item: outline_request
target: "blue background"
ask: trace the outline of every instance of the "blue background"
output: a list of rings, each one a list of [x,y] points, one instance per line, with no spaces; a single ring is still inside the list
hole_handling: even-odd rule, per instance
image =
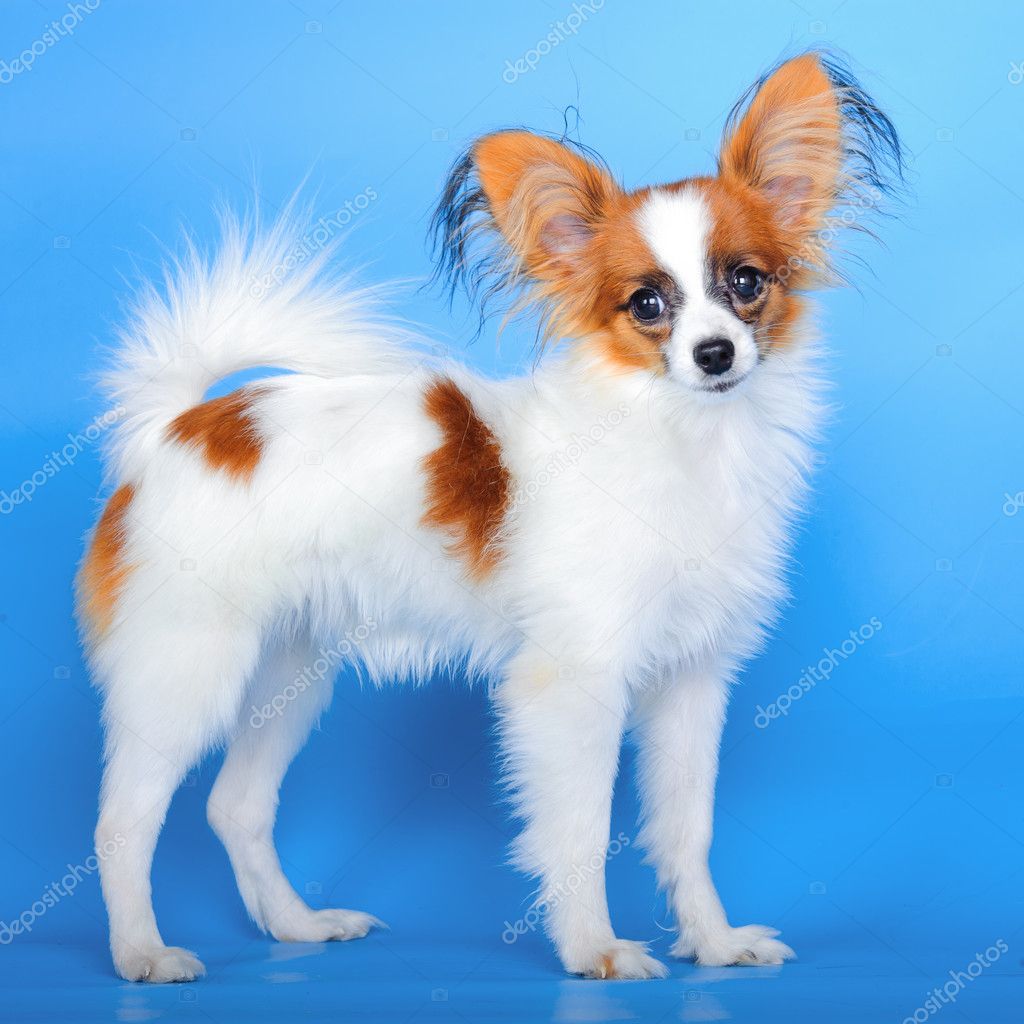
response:
[[[155,863],[156,905],[164,937],[198,950],[210,973],[200,985],[151,988],[116,981],[109,964],[100,888],[92,875],[0,952],[0,1013],[9,1019],[229,1020],[284,1016],[409,1020],[905,1020],[939,984],[1001,938],[1009,950],[943,1012],[949,1021],[1019,1020],[1024,950],[1021,669],[1023,516],[1011,497],[1024,490],[1020,240],[1024,38],[1019,5],[819,0],[727,5],[609,0],[517,81],[502,73],[573,10],[569,0],[501,4],[104,0],[77,28],[0,86],[4,155],[0,163],[1,490],[10,492],[104,408],[90,382],[131,282],[153,271],[183,224],[211,240],[216,200],[245,204],[257,182],[267,212],[280,205],[310,170],[317,212],[327,214],[371,188],[378,197],[355,218],[346,251],[371,280],[424,278],[427,217],[452,158],[475,134],[510,123],[561,131],[566,105],[579,107],[579,133],[630,186],[708,171],[727,109],[753,78],[782,55],[822,43],[848,51],[868,88],[898,124],[909,152],[911,199],[851,288],[823,300],[837,406],[798,550],[794,600],[775,638],[736,691],[724,746],[713,868],[733,922],[778,925],[801,959],[781,969],[709,971],[676,962],[669,982],[599,983],[566,979],[539,933],[506,946],[501,931],[527,909],[530,884],[503,865],[511,827],[500,804],[486,695],[445,682],[414,692],[360,693],[354,680],[341,681],[332,710],[287,779],[277,833],[289,876],[312,903],[369,909],[394,928],[349,945],[280,947],[254,933],[202,808],[218,759],[211,758],[176,797]],[[0,735],[0,921],[15,919],[91,849],[100,744],[97,709],[72,629],[71,578],[102,487],[96,451],[91,447],[0,521],[2,552]],[[668,917],[632,847],[610,863],[610,899],[618,934],[669,947]],[[883,628],[768,728],[757,729],[754,715],[872,616]],[[67,8],[61,3],[6,0],[0,13],[0,59],[12,60]],[[395,307],[460,348],[471,334],[460,306],[452,319],[437,294],[396,289]],[[466,351],[473,365],[509,373],[527,354],[526,328],[495,342],[491,330]],[[628,750],[613,830],[636,834]]]

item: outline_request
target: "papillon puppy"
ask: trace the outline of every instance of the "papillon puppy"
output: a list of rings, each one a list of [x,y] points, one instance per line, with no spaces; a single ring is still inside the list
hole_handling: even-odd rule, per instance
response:
[[[104,698],[105,763],[96,840],[115,968],[124,979],[187,982],[204,972],[195,954],[164,942],[151,905],[150,861],[173,792],[207,750],[225,744],[225,760],[209,799],[209,821],[229,853],[244,904],[257,926],[280,941],[353,940],[379,923],[366,912],[310,908],[284,875],[272,840],[280,782],[330,698],[334,668],[348,661],[376,682],[427,678],[441,669],[488,679],[497,708],[506,778],[523,826],[514,851],[516,864],[538,880],[537,910],[567,972],[594,978],[656,978],[668,973],[643,942],[618,938],[608,914],[604,871],[620,745],[628,728],[638,743],[643,842],[679,927],[671,953],[703,965],[778,964],[793,954],[768,926],[730,924],[708,868],[719,744],[731,683],[780,607],[793,517],[800,511],[822,406],[816,340],[803,293],[836,280],[834,238],[844,226],[863,227],[901,159],[894,126],[837,62],[811,52],[784,63],[755,86],[730,118],[715,174],[627,192],[582,148],[517,129],[482,136],[453,170],[435,218],[442,274],[513,311],[536,310],[549,351],[526,376],[495,382],[453,363],[396,323],[377,317],[383,298],[329,272],[328,259],[287,216],[269,227],[227,218],[222,247],[209,259],[194,247],[139,299],[105,382],[121,418],[109,454],[114,489],[91,538],[78,577],[78,609],[91,667]],[[289,370],[211,400],[206,391],[223,376],[258,366]]]

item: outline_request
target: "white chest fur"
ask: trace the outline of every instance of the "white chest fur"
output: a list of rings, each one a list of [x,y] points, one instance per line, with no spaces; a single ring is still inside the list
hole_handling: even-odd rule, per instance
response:
[[[485,388],[477,394],[500,432],[515,482],[509,534],[509,561],[501,577],[507,601],[561,658],[601,660],[636,678],[678,665],[744,657],[753,651],[784,593],[783,573],[791,524],[810,463],[812,438],[820,410],[811,354],[808,350],[779,357],[771,353],[748,389],[723,401],[702,404],[676,392],[671,384],[637,387],[626,381],[587,394],[567,363],[530,381],[530,404],[510,403],[500,389]]]

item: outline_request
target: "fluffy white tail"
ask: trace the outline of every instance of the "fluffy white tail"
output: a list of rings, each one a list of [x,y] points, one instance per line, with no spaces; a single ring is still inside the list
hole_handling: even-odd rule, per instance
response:
[[[337,241],[324,245],[314,230],[304,234],[291,206],[279,220],[267,227],[226,213],[221,219],[221,241],[213,257],[204,256],[189,239],[184,255],[165,268],[162,291],[148,283],[137,296],[102,384],[121,420],[111,442],[111,470],[121,479],[146,458],[173,418],[202,400],[208,388],[221,378],[246,369],[264,366],[323,376],[397,372],[410,367],[414,334],[372,311],[384,303],[378,290],[355,287],[349,279],[326,272]]]

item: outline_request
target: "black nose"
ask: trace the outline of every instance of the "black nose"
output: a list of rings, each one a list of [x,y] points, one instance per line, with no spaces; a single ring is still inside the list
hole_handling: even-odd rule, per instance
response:
[[[729,370],[733,363],[735,352],[733,343],[725,338],[712,338],[697,345],[694,350],[694,358],[697,365],[706,373],[714,376],[722,374]]]

